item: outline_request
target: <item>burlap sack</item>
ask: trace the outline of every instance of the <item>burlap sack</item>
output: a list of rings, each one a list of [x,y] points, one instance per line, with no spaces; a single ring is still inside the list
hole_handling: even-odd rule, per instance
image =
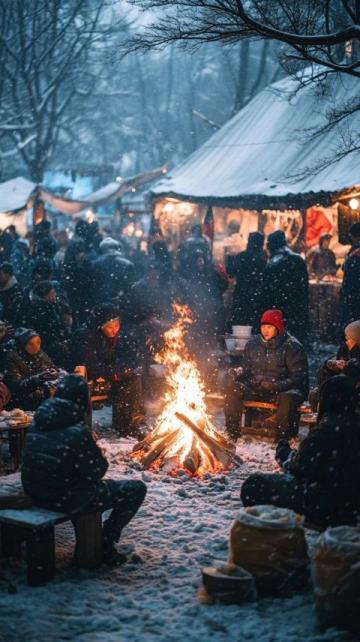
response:
[[[340,526],[329,528],[320,536],[313,555],[313,563],[312,567],[315,596],[315,608],[320,624],[324,627],[334,626],[355,632],[360,634],[360,527]]]
[[[290,510],[268,506],[255,506],[241,509],[239,514],[232,526],[230,536],[229,561],[244,568],[254,576],[258,590],[263,593],[275,595],[289,595],[306,587],[309,575],[309,562],[303,526],[303,518]]]

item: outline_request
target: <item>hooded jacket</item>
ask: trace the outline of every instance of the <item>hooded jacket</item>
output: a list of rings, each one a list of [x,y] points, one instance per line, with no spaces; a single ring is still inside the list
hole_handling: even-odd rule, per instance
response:
[[[34,420],[26,436],[21,475],[24,489],[39,506],[54,510],[74,512],[82,509],[94,497],[98,486],[108,467],[108,463],[93,438],[91,433],[83,422],[83,410],[77,405],[67,400],[54,398],[44,402],[35,413]]]
[[[93,262],[92,269],[95,292],[95,297],[98,304],[102,302],[114,300],[118,297],[122,297],[127,293],[134,282],[135,274],[133,263],[124,257],[119,248],[119,244],[111,238],[106,238],[100,244],[100,248],[102,255]]]
[[[308,393],[308,366],[306,352],[298,340],[284,331],[269,341],[264,341],[260,334],[255,336],[245,345],[242,380],[251,385],[259,385],[262,380],[275,382],[275,391],[280,392],[291,390],[296,390],[305,398]]]

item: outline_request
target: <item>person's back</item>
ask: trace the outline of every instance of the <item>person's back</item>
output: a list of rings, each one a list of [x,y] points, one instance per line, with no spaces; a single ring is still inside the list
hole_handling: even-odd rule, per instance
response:
[[[254,325],[261,313],[262,300],[262,287],[265,268],[267,262],[263,251],[264,235],[258,232],[254,232],[249,235],[247,249],[233,256],[228,257],[226,265],[226,270],[229,276],[236,278],[236,282],[233,297],[233,306],[231,318],[232,324],[247,325]]]
[[[360,318],[360,298],[359,294],[360,274],[360,222],[352,225],[349,231],[352,247],[345,261],[344,268],[344,276],[340,294],[340,312],[342,327],[353,321]]]
[[[271,258],[266,267],[264,277],[263,295],[265,300],[264,307],[277,308],[283,310],[288,330],[301,341],[305,341],[308,322],[308,275],[305,261],[287,246],[284,233],[277,230],[268,237],[268,247],[271,254]]]
[[[360,510],[360,417],[356,411],[356,393],[350,381],[341,375],[325,382],[320,392],[319,417],[317,425],[301,443],[298,450],[287,466],[287,470],[298,480],[306,484],[308,505],[312,507],[321,506],[321,513],[325,516],[328,523],[346,523],[354,521],[354,509]],[[344,390],[348,399],[343,404]]]
[[[100,242],[100,247],[101,255],[93,262],[92,267],[94,282],[94,296],[97,304],[123,297],[128,292],[134,281],[134,268],[133,263],[124,257],[119,250],[119,243],[109,237]]]
[[[46,401],[38,409],[34,417],[34,421],[27,434],[24,451],[22,469],[22,481],[25,491],[40,505],[52,510],[67,511],[79,510],[91,500],[95,492],[94,483],[102,478],[109,466],[106,461],[83,420],[83,414],[78,406],[64,399],[54,398]]]
[[[102,533],[104,562],[114,565],[125,562],[125,556],[118,553],[114,545],[119,540],[122,530],[135,514],[143,501],[146,493],[146,488],[143,482],[138,480],[122,480],[102,479],[108,468],[108,462],[85,424],[85,420],[89,406],[89,393],[87,383],[82,377],[72,374],[65,377],[59,384],[54,398],[43,403],[35,415],[34,422],[26,435],[22,471],[22,481],[24,489],[38,505],[54,510],[73,512],[102,512],[112,509],[111,513],[104,523]]]
[[[322,527],[350,524],[356,524],[360,515],[360,418],[356,411],[359,393],[347,377],[340,375],[326,381],[320,390],[319,412],[317,425],[300,444],[298,451],[292,450],[287,440],[280,440],[276,450],[276,460],[283,469],[285,474],[254,473],[242,485],[241,498],[245,506],[269,504],[291,509],[305,516],[307,520]]]

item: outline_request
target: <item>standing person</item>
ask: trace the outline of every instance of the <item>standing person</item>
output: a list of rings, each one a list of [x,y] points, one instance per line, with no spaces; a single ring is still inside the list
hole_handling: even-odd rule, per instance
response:
[[[92,264],[93,279],[94,287],[94,297],[97,305],[110,301],[117,301],[126,305],[130,289],[134,282],[134,266],[132,262],[125,258],[120,249],[120,244],[114,239],[107,237],[99,244],[100,255]]]
[[[27,314],[27,321],[28,325],[38,332],[41,337],[43,348],[57,366],[69,370],[71,365],[70,358],[71,316],[69,308],[64,305],[58,298],[52,281],[43,281],[36,284],[32,291],[32,299]]]
[[[22,289],[16,279],[12,265],[7,262],[0,264],[0,303],[2,307],[2,317],[5,321],[14,326],[18,325],[21,321],[25,303],[25,297]]]
[[[51,222],[45,219],[44,219],[34,227],[34,234],[33,257],[43,257],[47,259],[53,260],[55,255],[57,251],[57,244],[55,240],[51,234]]]
[[[72,312],[74,326],[77,327],[86,322],[93,307],[94,295],[94,286],[92,270],[92,264],[87,255],[85,242],[80,239],[71,242],[65,252],[64,266],[64,286]]]
[[[138,425],[144,421],[143,396],[141,377],[137,370],[138,360],[136,343],[131,334],[122,328],[122,320],[118,308],[111,303],[104,303],[94,311],[93,317],[86,328],[79,329],[72,337],[74,366],[82,365],[86,367],[88,379],[94,382],[100,378],[111,385],[110,394],[113,405],[113,427],[122,436],[140,436]]]
[[[308,275],[305,261],[288,247],[284,231],[278,230],[269,235],[267,245],[270,255],[270,259],[266,267],[264,274],[263,294],[264,308],[274,308],[283,310],[285,322],[288,332],[297,338],[300,342],[305,343],[307,337],[309,308],[308,285]]]
[[[28,240],[20,237],[14,244],[12,249],[10,261],[13,267],[15,276],[21,288],[25,289],[29,287],[31,283],[33,259],[30,255],[30,249]]]
[[[235,255],[227,257],[226,270],[228,275],[236,278],[236,283],[233,295],[231,322],[232,325],[250,325],[254,327],[258,321],[262,310],[262,294],[264,273],[267,262],[264,250],[264,235],[259,232],[252,232],[249,236],[246,250]]]
[[[183,277],[193,262],[196,253],[202,253],[207,263],[211,260],[211,249],[209,241],[202,233],[202,226],[199,224],[194,224],[191,230],[191,236],[184,240],[179,246],[177,253],[177,258],[180,272],[184,272]]]
[[[336,254],[329,248],[332,237],[331,233],[325,233],[320,236],[319,241],[319,246],[314,248],[310,249],[307,255],[306,260],[310,277],[314,276],[320,279],[328,275],[335,276],[337,271],[336,258]]]
[[[240,421],[244,401],[259,401],[270,402],[278,404],[276,415],[264,421],[264,426],[275,429],[278,436],[294,436],[298,431],[297,412],[297,407],[308,395],[308,366],[305,350],[298,340],[285,331],[283,316],[281,310],[268,310],[262,315],[260,323],[260,333],[252,337],[246,345],[244,355],[243,366],[241,374],[235,381],[229,378],[225,394],[225,403],[224,407],[227,432],[232,439],[240,436]]]
[[[33,423],[26,435],[22,469],[22,483],[25,491],[38,505],[51,510],[75,513],[113,510],[103,525],[103,561],[113,567],[126,561],[125,556],[120,554],[115,547],[125,526],[130,522],[143,502],[146,494],[146,486],[141,480],[102,480],[108,468],[108,462],[94,439],[85,422],[89,401],[88,387],[84,379],[76,375],[67,375],[58,386],[55,397],[42,404],[35,414]]]
[[[356,410],[358,402],[358,395],[353,385],[347,378],[340,375],[326,381],[320,389],[318,423],[301,443],[297,451],[291,449],[286,439],[279,442],[276,453],[276,460],[283,469],[284,473],[269,474],[257,473],[251,475],[244,483],[241,490],[241,498],[245,506],[268,504],[291,509],[300,514],[304,515],[307,520],[323,528],[345,524],[356,525],[360,514],[360,418]]]
[[[342,328],[351,322],[360,319],[360,231],[360,222],[354,224],[350,227],[349,232],[351,243],[351,248],[344,265],[344,276],[342,286],[340,292],[340,314]]]

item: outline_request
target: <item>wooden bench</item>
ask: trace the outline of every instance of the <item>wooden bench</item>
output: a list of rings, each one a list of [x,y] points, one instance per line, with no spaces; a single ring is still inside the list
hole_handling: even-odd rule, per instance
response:
[[[102,524],[101,513],[95,513],[75,516],[51,511],[34,506],[25,509],[10,508],[0,509],[1,557],[20,557],[22,542],[26,541],[27,573],[27,580],[29,585],[34,586],[42,585],[55,577],[55,543],[54,530],[56,525],[69,521],[74,521],[76,537],[76,552],[75,557],[77,565],[81,568],[93,568],[100,565],[102,561]]]

